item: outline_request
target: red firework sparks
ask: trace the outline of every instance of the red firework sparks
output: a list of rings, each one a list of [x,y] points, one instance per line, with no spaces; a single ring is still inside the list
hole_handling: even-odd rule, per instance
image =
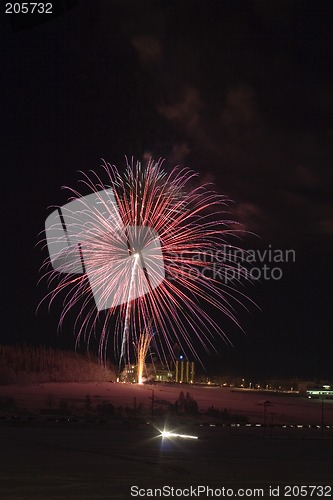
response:
[[[193,186],[197,174],[187,168],[177,167],[168,172],[163,168],[163,162],[150,160],[144,168],[139,162],[128,164],[125,173],[121,174],[116,167],[103,163],[104,182],[96,172],[83,175],[82,182],[91,194],[84,196],[72,188],[68,204],[58,209],[48,217],[46,225],[46,239],[50,254],[45,265],[52,265],[53,269],[45,274],[53,290],[48,294],[50,305],[59,294],[63,297],[64,305],[59,322],[60,326],[73,305],[79,304],[81,311],[75,325],[78,343],[83,336],[89,342],[90,335],[99,329],[101,359],[105,356],[108,337],[112,336],[119,361],[130,362],[131,345],[138,345],[138,339],[149,323],[153,326],[159,339],[159,355],[164,360],[173,355],[173,345],[178,344],[184,351],[200,359],[193,345],[196,338],[206,351],[214,349],[214,340],[218,336],[230,343],[222,327],[205,311],[204,304],[210,304],[237,323],[231,299],[242,303],[232,282],[221,280],[236,264],[228,259],[225,249],[230,247],[230,236],[236,233],[235,223],[227,218],[228,200],[211,189],[209,185]],[[216,277],[217,262],[219,271]]]

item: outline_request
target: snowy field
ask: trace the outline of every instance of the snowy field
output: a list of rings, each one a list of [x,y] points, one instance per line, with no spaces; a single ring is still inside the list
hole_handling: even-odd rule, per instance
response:
[[[100,383],[101,384],[89,383],[82,384],[78,383],[56,383],[25,386],[0,386],[0,397],[12,397],[18,406],[37,413],[40,408],[46,408],[51,399],[56,407],[61,399],[67,400],[74,406],[79,408],[83,406],[87,394],[94,405],[106,400],[116,406],[133,407],[134,403],[148,409],[151,405],[152,390],[154,392],[155,406],[159,407],[159,400],[175,403],[181,390],[189,393],[198,403],[200,411],[206,411],[211,405],[222,410],[225,408],[234,413],[247,415],[252,422],[262,422],[264,415],[264,401],[272,403],[267,406],[267,416],[276,423],[285,424],[321,424],[322,418],[322,409],[324,413],[324,421],[326,425],[333,425],[333,400],[325,400],[323,410],[321,401],[317,399],[310,399],[296,395],[292,396],[280,394],[265,394],[252,391],[234,391],[230,388],[212,387],[203,387],[191,385],[145,385],[141,386],[130,384]]]
[[[269,488],[283,488],[288,485],[332,486],[333,441],[332,430],[326,430],[322,438],[321,429],[242,427],[215,427],[184,424],[175,431],[198,436],[198,439],[171,438],[162,439],[157,418],[154,425],[141,424],[136,426],[120,421],[101,423],[14,421],[3,419],[0,426],[0,500],[58,500],[131,499],[131,486],[134,493],[141,487],[143,493],[149,489],[165,487],[179,489],[202,486],[220,491],[224,488],[262,489],[261,498],[270,498]],[[26,408],[37,415],[39,408],[46,408],[51,398],[56,408],[61,398],[70,401],[77,409],[84,408],[85,397],[89,395],[93,406],[107,400],[116,406],[133,407],[134,400],[149,410],[153,391],[157,409],[160,400],[175,401],[181,389],[185,392],[189,391],[203,411],[210,406],[249,416],[252,421],[263,422],[264,407],[262,402],[268,400],[272,403],[267,409],[267,421],[310,424],[321,423],[322,402],[294,396],[262,394],[251,392],[233,391],[227,388],[165,385],[142,386],[106,383],[102,384],[47,384],[31,386],[1,386],[0,397],[12,396],[18,406]],[[324,407],[325,424],[332,424],[333,403],[325,400]],[[136,498],[153,498],[148,494]],[[201,493],[200,498],[212,498]],[[328,492],[333,497],[332,488]]]
[[[130,499],[131,485],[143,488],[160,488],[165,485],[176,488],[186,488],[203,484],[211,488],[263,488],[265,492],[264,498],[268,498],[269,487],[283,487],[287,485],[332,485],[333,440],[271,438],[231,435],[225,431],[195,440],[185,439],[162,439],[154,428],[139,429],[122,427],[116,428],[90,427],[6,427],[0,426],[0,499],[5,500],[59,500]]]

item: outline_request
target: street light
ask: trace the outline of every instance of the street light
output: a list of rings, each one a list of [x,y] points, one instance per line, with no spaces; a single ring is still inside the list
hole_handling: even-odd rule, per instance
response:
[[[154,398],[155,400],[154,395],[154,389],[152,389],[152,394],[151,401],[152,399],[151,408],[151,420],[153,424],[154,418]]]
[[[272,403],[268,400],[267,400],[263,402],[264,410],[264,433],[266,436],[266,431],[267,415],[267,406],[272,406]]]
[[[324,397],[325,397],[323,393],[322,395],[321,402],[321,437],[323,437],[324,431]]]

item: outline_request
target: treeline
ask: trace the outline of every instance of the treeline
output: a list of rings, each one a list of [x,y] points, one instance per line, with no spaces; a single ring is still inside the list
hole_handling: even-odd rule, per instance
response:
[[[85,355],[43,347],[44,346],[37,347],[25,345],[18,345],[8,346],[0,345],[0,384],[44,383],[51,382],[101,382],[114,381],[116,376],[116,370],[111,366],[102,366],[99,362],[97,358],[89,354]]]

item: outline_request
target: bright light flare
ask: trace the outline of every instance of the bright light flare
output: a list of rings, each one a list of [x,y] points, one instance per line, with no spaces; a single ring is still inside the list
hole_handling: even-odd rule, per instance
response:
[[[177,437],[175,438],[193,439],[198,439],[198,436],[183,434],[176,433],[169,431],[164,430],[164,431],[161,432],[161,435],[162,439],[167,438],[172,438]]]

